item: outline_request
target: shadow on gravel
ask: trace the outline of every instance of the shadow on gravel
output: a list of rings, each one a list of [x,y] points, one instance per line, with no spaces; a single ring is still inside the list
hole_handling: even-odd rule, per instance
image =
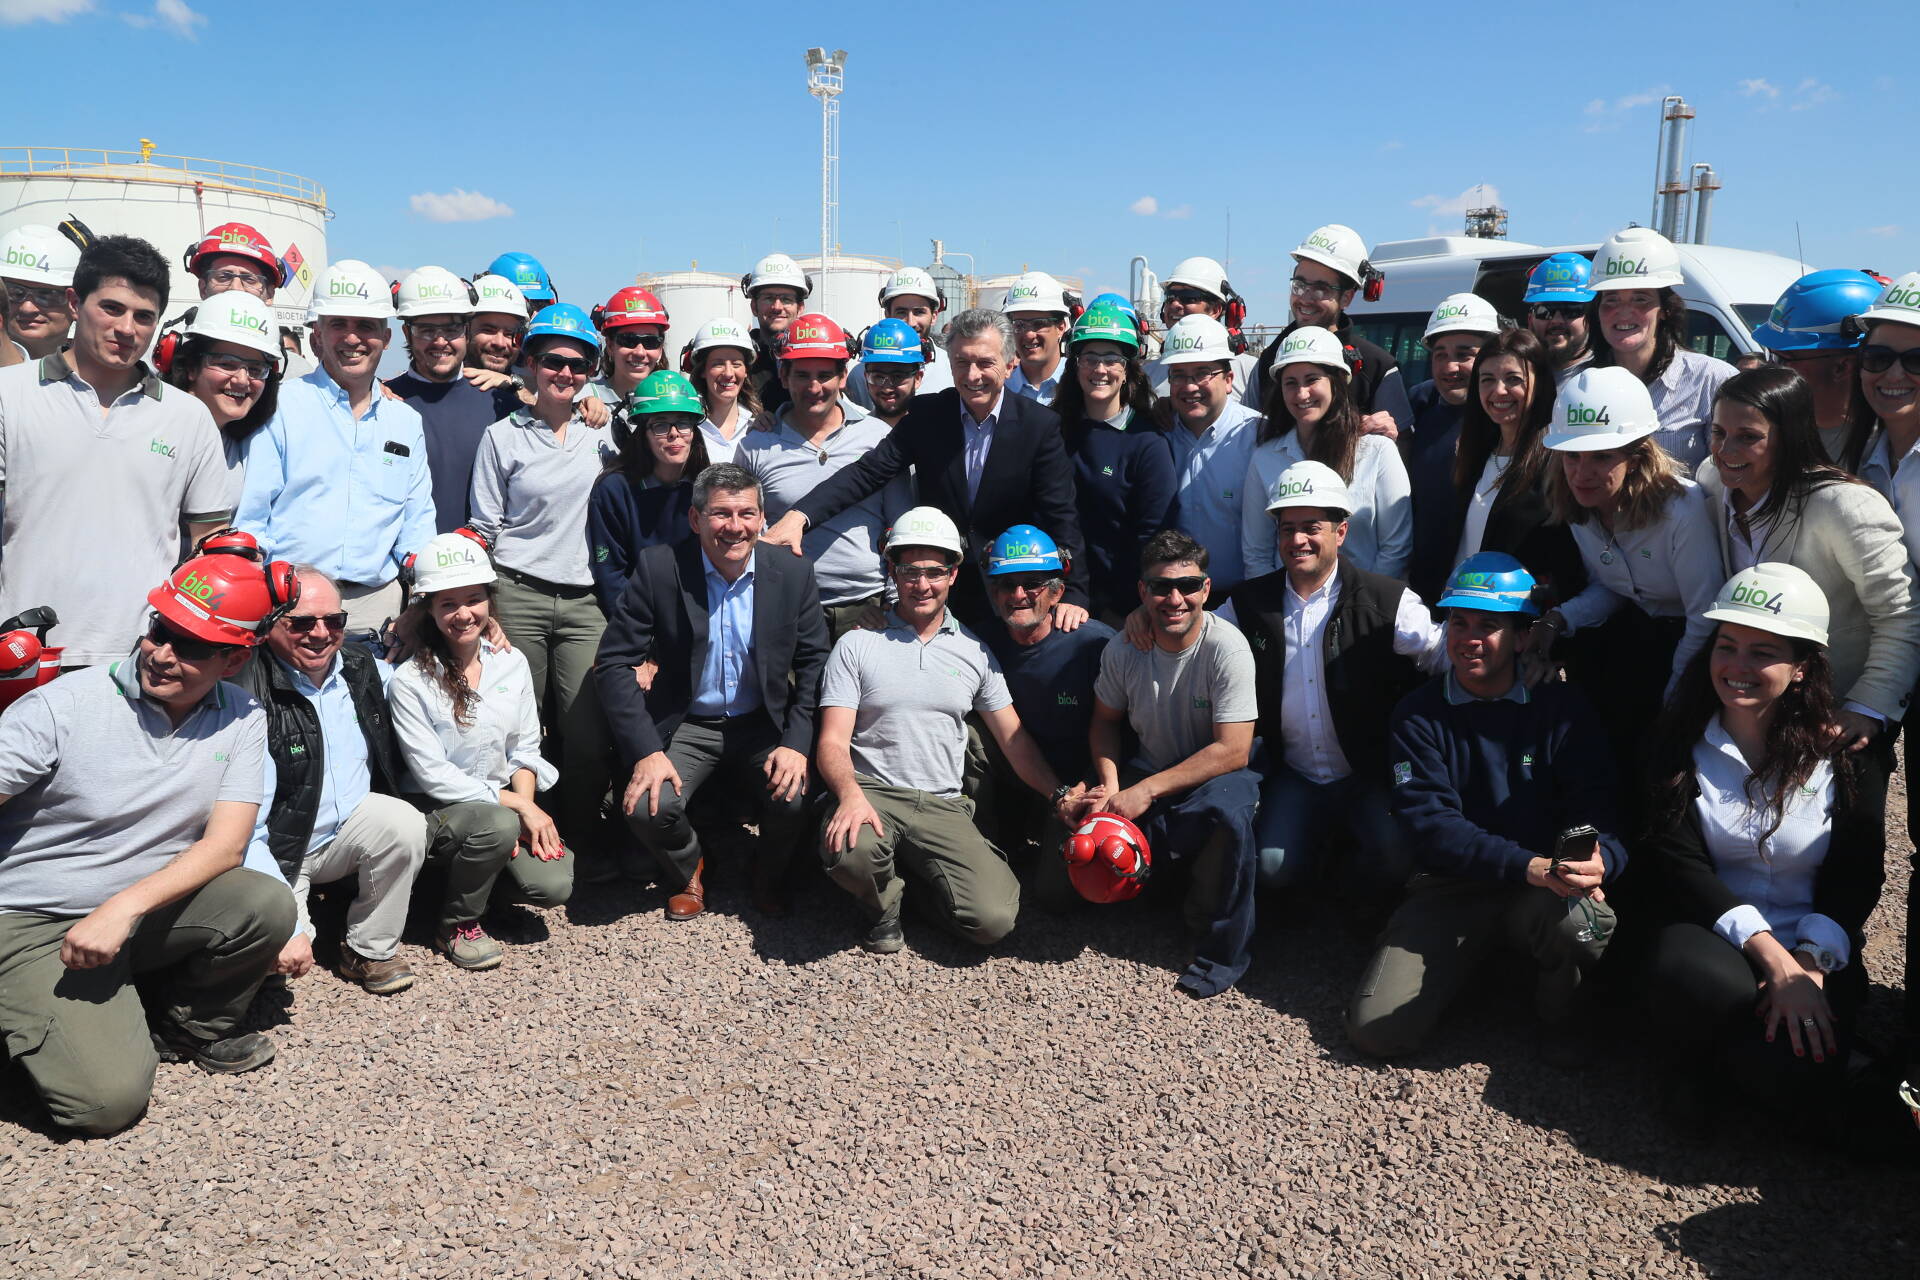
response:
[[[1909,1280],[1920,1271],[1920,1251],[1915,1251],[1916,1219],[1913,1210],[1920,1179],[1888,1180],[1875,1172],[1810,1168],[1803,1163],[1793,1174],[1762,1179],[1759,1201],[1723,1205],[1656,1229],[1656,1234],[1669,1248],[1688,1257],[1712,1280],[1797,1280],[1812,1276],[1843,1276],[1851,1280]]]

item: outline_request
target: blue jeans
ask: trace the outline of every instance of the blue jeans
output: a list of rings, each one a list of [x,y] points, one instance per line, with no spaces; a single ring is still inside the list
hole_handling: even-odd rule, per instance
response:
[[[1363,781],[1357,773],[1327,784],[1314,783],[1283,763],[1275,763],[1262,788],[1256,826],[1260,888],[1286,890],[1299,888],[1324,861],[1328,834],[1343,829],[1357,844],[1338,868],[1329,868],[1364,898],[1396,898],[1411,874],[1411,863],[1392,814],[1386,786]]]

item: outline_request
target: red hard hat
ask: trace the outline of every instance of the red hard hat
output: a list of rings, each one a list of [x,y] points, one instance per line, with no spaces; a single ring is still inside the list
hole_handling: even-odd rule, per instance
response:
[[[46,682],[41,669],[42,645],[33,631],[16,630],[0,635],[0,709],[7,707],[31,690]]]
[[[593,320],[602,331],[640,325],[668,326],[670,322],[667,310],[651,290],[631,285],[616,292],[603,307],[595,309]]]
[[[265,236],[255,228],[245,223],[229,222],[213,228],[196,244],[188,250],[187,267],[190,274],[198,275],[206,260],[217,255],[234,255],[250,259],[265,267],[277,287],[286,283],[284,267]]]
[[[168,580],[148,593],[147,602],[175,629],[210,643],[228,645],[256,644],[275,620],[298,602],[300,584],[291,564],[280,560],[264,566],[231,551],[193,557],[174,570]]]
[[[1151,853],[1144,835],[1129,821],[1111,812],[1097,813],[1067,838],[1063,852],[1071,882],[1084,899],[1100,904],[1129,900],[1141,892],[1151,870]]]
[[[785,333],[779,355],[781,361],[813,358],[846,361],[852,358],[848,337],[840,325],[826,315],[819,313],[805,313],[795,318]]]

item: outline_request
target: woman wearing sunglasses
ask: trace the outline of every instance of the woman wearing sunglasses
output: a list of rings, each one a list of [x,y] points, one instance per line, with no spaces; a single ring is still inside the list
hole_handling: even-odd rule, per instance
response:
[[[272,417],[276,409],[282,368],[277,322],[272,307],[252,293],[231,288],[201,301],[170,353],[159,356],[167,382],[196,396],[207,408],[220,432],[237,506],[242,485],[246,440]]]
[[[618,410],[647,375],[664,366],[667,329],[670,322],[667,311],[652,292],[631,285],[616,292],[603,307],[595,308],[592,318],[605,343],[600,355],[599,376],[592,381],[592,390],[611,412]]]
[[[595,596],[603,616],[612,614],[643,547],[677,543],[694,536],[688,517],[693,480],[710,464],[704,438],[698,427],[703,404],[687,376],[660,369],[643,381],[614,425],[620,450],[594,482],[588,504],[587,539]]]
[[[589,677],[605,620],[595,601],[586,537],[588,499],[596,479],[618,453],[609,431],[589,426],[575,400],[594,370],[601,340],[582,308],[559,302],[540,311],[528,327],[524,350],[534,381],[534,403],[487,428],[475,461],[470,524],[489,541],[498,573],[498,620],[514,649],[526,657],[541,718],[558,739],[563,770],[558,809],[562,825],[577,845],[599,847],[600,801],[607,779],[607,735]]]
[[[429,814],[427,864],[445,867],[448,885],[437,918],[435,945],[457,966],[471,970],[495,969],[504,958],[501,946],[480,923],[504,871],[518,900],[543,908],[564,904],[572,894],[573,860],[550,817],[536,804],[535,793],[554,784],[557,772],[541,754],[541,731],[528,659],[519,651],[499,648],[484,639],[496,594],[497,574],[484,549],[462,533],[439,534],[420,551],[415,596],[397,624],[413,648],[413,656],[395,671],[388,692],[398,744]]]
[[[1645,991],[1666,1068],[1666,1110],[1675,1122],[1705,1137],[1716,1105],[1737,1095],[1763,1106],[1774,1124],[1819,1126],[1833,1118],[1818,1104],[1833,1100],[1844,1071],[1852,1019],[1868,990],[1861,959],[1864,926],[1883,884],[1885,767],[1873,753],[1850,753],[1829,732],[1838,699],[1827,656],[1829,609],[1816,581],[1791,565],[1762,562],[1733,575],[1702,616],[1712,628],[1708,644],[1688,665],[1656,730],[1650,774],[1653,822],[1638,859],[1644,920],[1652,924]]]
[[[708,322],[697,332],[691,344],[687,371],[705,406],[697,429],[704,442],[705,457],[713,463],[735,461],[741,436],[763,405],[748,376],[755,356],[750,336],[740,323],[726,316]],[[701,467],[689,471],[689,480]]]

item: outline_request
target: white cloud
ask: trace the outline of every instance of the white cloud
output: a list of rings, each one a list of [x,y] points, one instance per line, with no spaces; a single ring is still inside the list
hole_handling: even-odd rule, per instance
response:
[[[1169,219],[1183,220],[1191,218],[1193,210],[1191,204],[1183,204],[1173,209],[1165,212],[1163,216]]]
[[[1740,89],[1743,96],[1752,97],[1762,96],[1770,100],[1779,98],[1780,89],[1764,78],[1746,78],[1739,81]]]
[[[1155,197],[1148,195],[1142,197],[1131,203],[1128,207],[1133,214],[1141,216],[1152,216],[1158,212],[1158,203]]]
[[[1500,204],[1500,197],[1497,188],[1489,184],[1476,184],[1455,197],[1447,198],[1431,194],[1420,197],[1410,202],[1413,207],[1429,209],[1435,216],[1461,216],[1470,208],[1476,208]]]
[[[0,0],[0,25],[22,25],[38,21],[60,23],[80,14],[90,12],[94,7],[94,0]]]
[[[1903,230],[1902,226],[1895,224],[1886,224],[1865,228],[1866,234],[1881,238],[1892,238],[1898,236]]]
[[[512,216],[515,210],[505,204],[479,193],[457,188],[449,193],[420,193],[409,197],[412,212],[433,222],[472,222]]]
[[[207,18],[187,5],[183,0],[155,0],[153,14],[122,14],[123,19],[130,25],[143,29],[159,26],[168,29],[178,36],[190,40],[197,40],[196,28],[207,24]]]
[[[1588,122],[1584,128],[1585,132],[1594,133],[1610,131],[1619,127],[1623,117],[1640,108],[1659,103],[1668,91],[1664,85],[1613,99],[1595,98],[1588,102],[1583,110]]]
[[[1831,86],[1814,78],[1807,78],[1802,80],[1795,90],[1796,99],[1790,109],[1799,112],[1825,103],[1836,97],[1835,92]]]

